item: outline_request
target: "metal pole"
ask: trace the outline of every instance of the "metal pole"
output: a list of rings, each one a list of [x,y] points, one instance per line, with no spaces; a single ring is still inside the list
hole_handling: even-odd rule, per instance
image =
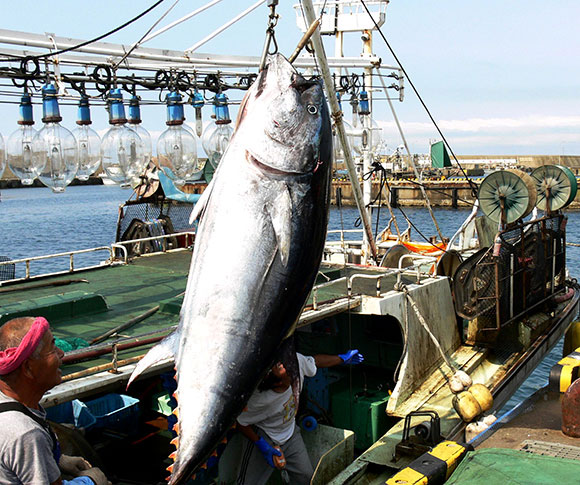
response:
[[[141,43],[142,44],[149,41],[176,26],[188,20],[194,16],[200,13],[214,5],[222,1],[223,0],[214,0],[209,3],[191,12],[185,16],[150,34],[143,39]]]
[[[207,36],[203,39],[186,50],[186,54],[190,52],[193,52],[206,43],[215,37],[235,23],[250,13],[266,1],[267,0],[260,0],[254,4],[231,20]]]
[[[345,160],[353,190],[353,194],[363,223],[365,233],[368,240],[374,263],[378,260],[376,244],[372,232],[370,221],[364,207],[363,199],[360,186],[352,158],[351,152],[342,120],[342,112],[338,104],[334,91],[334,86],[327,62],[326,56],[322,42],[319,29],[317,29],[312,38],[316,57],[319,64],[331,111],[332,117],[335,123],[338,137],[343,148]],[[304,0],[303,4],[307,25],[311,25],[316,19],[313,6],[311,0]]]
[[[416,177],[425,202],[440,239],[443,243],[443,237],[440,229],[432,209],[429,198],[421,181],[412,156],[408,147],[407,141],[398,119],[392,102],[383,79],[382,75],[378,69],[377,70],[383,89],[391,110],[407,154],[409,160],[409,164],[412,168]]]

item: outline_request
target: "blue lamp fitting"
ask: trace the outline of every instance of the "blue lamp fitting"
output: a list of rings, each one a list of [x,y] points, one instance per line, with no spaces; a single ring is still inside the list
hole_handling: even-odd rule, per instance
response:
[[[182,100],[182,96],[178,92],[174,91],[168,94],[166,98],[167,110],[167,118],[166,125],[182,125],[185,119],[183,105]]]
[[[79,125],[88,125],[92,124],[90,113],[89,98],[83,95],[79,101],[77,114],[78,118],[76,122]]]
[[[49,83],[42,87],[43,107],[43,116],[42,120],[44,123],[51,122],[59,122],[63,120],[60,114],[57,96],[57,92],[56,88],[53,83]]]
[[[123,102],[123,96],[120,88],[114,88],[109,91],[108,101],[109,107],[109,123],[113,125],[118,124],[123,124],[127,122]]]
[[[193,95],[192,102],[192,106],[197,109],[197,108],[201,108],[203,107],[205,103],[203,95],[200,92],[196,91]]]
[[[29,125],[29,126],[34,124],[33,116],[33,112],[31,98],[29,94],[25,92],[21,98],[19,109],[19,117],[18,124],[21,125]]]
[[[140,102],[137,96],[133,95],[129,102],[129,113],[128,122],[131,124],[139,124],[142,122],[140,112]]]
[[[359,110],[359,114],[364,115],[369,115],[370,113],[370,109],[368,97],[368,93],[364,90],[362,90],[359,95],[360,99]]]
[[[336,94],[336,96],[340,110],[342,111],[341,96],[340,92],[337,91]]]
[[[227,124],[231,122],[227,100],[227,96],[222,93],[216,93],[214,100],[214,110],[216,118],[215,124]]]

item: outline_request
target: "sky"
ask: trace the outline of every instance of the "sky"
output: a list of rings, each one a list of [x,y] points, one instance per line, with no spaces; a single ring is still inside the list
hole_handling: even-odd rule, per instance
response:
[[[576,26],[580,15],[580,2],[573,0],[550,2],[535,0],[489,0],[482,2],[459,0],[391,0],[387,8],[387,20],[381,29],[457,155],[507,155],[543,154],[562,155],[580,155],[580,29]],[[152,5],[154,1],[120,0],[39,2],[31,0],[20,0],[17,4],[3,0],[4,14],[0,23],[4,29],[38,33],[50,32],[65,37],[88,39],[109,31]],[[255,1],[223,0],[211,9],[144,45],[150,47],[184,50],[251,5]],[[259,56],[262,50],[268,13],[267,5],[262,5],[232,28],[200,48],[198,52]],[[427,153],[430,141],[440,138],[406,80],[405,100],[395,106],[412,153]],[[276,31],[280,52],[289,56],[302,35],[296,27],[293,2],[281,0],[277,10],[281,16]],[[175,1],[166,0],[140,21],[104,40],[115,43],[133,44]],[[373,117],[382,128],[388,152],[401,143],[387,104],[375,103]],[[162,107],[145,107],[142,114],[143,124],[155,138],[164,130],[165,114]],[[17,106],[0,103],[0,132],[6,137],[16,128]],[[180,0],[159,27],[181,17],[209,1]],[[378,33],[373,34],[373,52],[387,65],[395,65],[395,61]],[[345,37],[345,54],[358,56],[362,49],[361,35],[353,33]],[[107,129],[106,115],[102,109],[98,114],[93,110],[94,128],[101,134]],[[75,112],[64,108],[62,125],[74,128]],[[328,56],[334,52],[333,40],[326,37]],[[193,110],[185,111],[189,121],[193,121]],[[37,108],[35,115],[39,129],[41,114]]]

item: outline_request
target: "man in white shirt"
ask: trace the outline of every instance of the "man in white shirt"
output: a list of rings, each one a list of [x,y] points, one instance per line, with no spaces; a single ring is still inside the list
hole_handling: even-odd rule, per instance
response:
[[[276,465],[285,461],[284,467],[291,484],[309,484],[313,473],[313,468],[298,427],[295,421],[298,405],[298,398],[305,376],[313,377],[319,367],[330,367],[343,364],[358,364],[364,360],[358,350],[351,350],[342,355],[327,355],[321,354],[310,357],[295,352],[295,358],[276,363],[251,397],[246,408],[238,418],[238,428],[247,439],[244,448],[237,484],[257,485],[265,484],[275,468],[283,468]],[[291,372],[297,359],[297,371]]]

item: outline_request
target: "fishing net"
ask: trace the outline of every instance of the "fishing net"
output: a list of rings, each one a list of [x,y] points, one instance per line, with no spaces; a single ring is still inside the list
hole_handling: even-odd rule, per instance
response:
[[[195,225],[188,224],[192,209],[192,205],[188,203],[182,203],[166,199],[129,201],[121,206],[116,238],[116,242],[128,241],[183,232],[194,231]],[[178,237],[149,241],[138,242],[125,245],[130,256],[174,249],[184,245],[183,239]]]
[[[15,264],[13,263],[11,264],[4,264],[0,265],[0,281],[10,280],[15,278]],[[0,256],[0,262],[8,262],[12,260],[8,257],[4,256]]]

